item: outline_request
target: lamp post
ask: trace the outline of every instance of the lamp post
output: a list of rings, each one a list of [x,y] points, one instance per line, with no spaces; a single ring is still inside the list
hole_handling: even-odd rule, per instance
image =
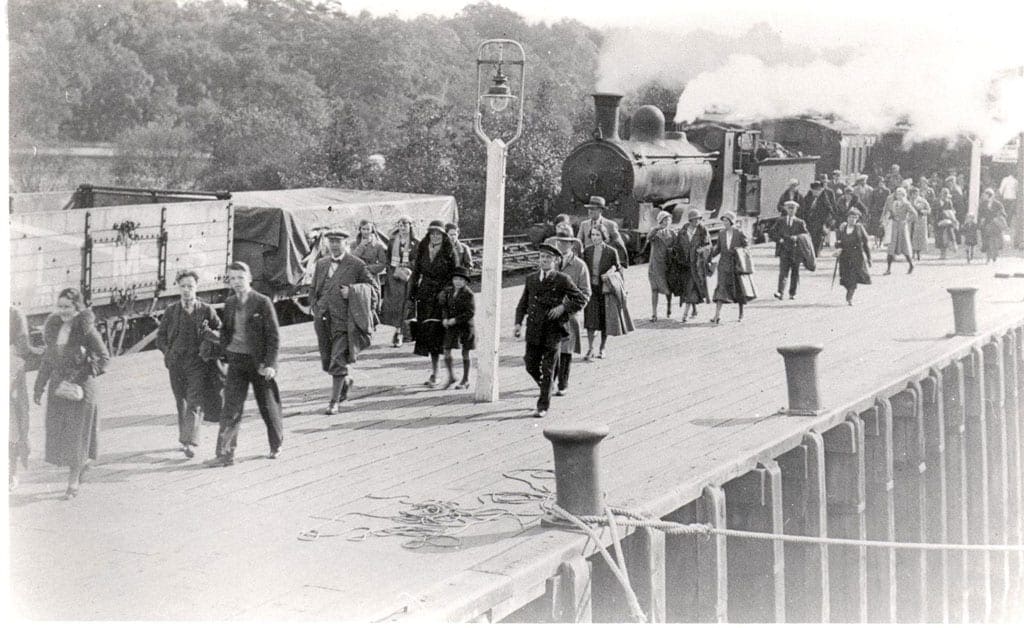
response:
[[[485,143],[487,154],[484,244],[482,268],[482,307],[478,307],[476,325],[480,338],[478,350],[478,375],[474,396],[477,401],[497,401],[499,397],[498,377],[504,225],[505,166],[508,146],[518,139],[522,133],[525,73],[525,58],[522,46],[516,41],[505,39],[494,39],[481,42],[477,56],[477,89],[478,99],[474,125],[475,134]],[[493,138],[489,137],[483,126],[484,111],[495,114],[505,112],[512,105],[516,121],[515,131],[506,142],[498,132]],[[518,69],[518,84],[513,80],[517,77],[505,74],[504,68]],[[506,49],[511,53],[510,58],[505,57]]]

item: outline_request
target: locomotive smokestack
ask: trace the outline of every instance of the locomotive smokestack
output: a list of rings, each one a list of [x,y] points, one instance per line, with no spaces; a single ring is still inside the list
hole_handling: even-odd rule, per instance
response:
[[[604,93],[595,93],[593,96],[595,103],[595,111],[597,127],[595,130],[595,135],[600,138],[608,140],[615,140],[619,139],[618,132],[618,116],[619,102],[624,96],[620,94]]]

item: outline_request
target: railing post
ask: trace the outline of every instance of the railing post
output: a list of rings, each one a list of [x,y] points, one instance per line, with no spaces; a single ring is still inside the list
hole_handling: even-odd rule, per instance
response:
[[[592,567],[590,562],[582,556],[576,556],[560,565],[557,575],[549,580],[549,597],[552,601],[551,618],[556,623],[592,623]]]
[[[819,434],[811,432],[805,435],[801,444],[776,459],[781,470],[784,530],[786,534],[827,537],[827,506],[823,440]],[[823,545],[785,543],[786,617],[789,622],[820,623],[829,621],[829,591],[828,548]]]
[[[948,542],[955,544],[968,544],[968,518],[965,437],[964,371],[962,362],[954,361],[942,370],[944,428],[946,443],[946,484],[947,512],[946,521]],[[962,551],[948,552],[949,579],[948,583],[949,619],[950,623],[966,623],[968,616],[969,582],[967,553]]]
[[[728,544],[729,607],[728,614],[729,622],[785,622],[784,548],[782,542],[731,538]],[[724,484],[728,529],[776,533],[782,533],[781,473],[776,462],[759,463],[757,468]]]
[[[666,597],[665,532],[641,527],[623,541],[623,552],[630,582],[642,609],[651,623],[664,623],[666,616]]]
[[[892,398],[895,526],[896,541],[919,543],[925,541],[925,485],[923,480],[925,451],[921,409],[921,392],[917,382],[912,382],[909,387]],[[904,550],[896,553],[897,603],[897,621],[920,623],[925,620],[924,614],[926,561],[924,552]]]
[[[987,437],[989,472],[989,506],[990,526],[989,541],[993,544],[1006,544],[1008,537],[1007,503],[1009,498],[1007,464],[1007,438],[1004,414],[1004,377],[1002,343],[1000,339],[996,338],[984,345],[983,352],[987,430]],[[1005,610],[1009,585],[1009,557],[1007,552],[997,552],[991,556],[992,574],[992,620],[998,620]]]
[[[971,336],[977,334],[976,308],[975,299],[977,288],[969,287],[947,288],[952,298],[955,330],[953,335],[960,336]]]
[[[989,544],[989,494],[987,436],[984,396],[984,373],[982,351],[975,347],[964,360],[966,421],[965,426],[965,451],[967,458],[967,486],[968,536],[970,544]],[[968,556],[969,566],[969,580],[971,585],[968,622],[987,622],[991,614],[991,561],[989,552],[973,552]]]
[[[827,525],[829,537],[862,540],[866,539],[866,521],[865,454],[863,426],[858,416],[854,415],[823,434],[826,490],[828,504]],[[862,623],[867,621],[867,548],[836,546],[828,550],[829,563],[828,572],[830,616],[828,620],[833,623]]]
[[[560,507],[577,516],[599,516],[604,514],[604,505],[603,496],[600,486],[599,460],[597,454],[598,443],[609,434],[608,426],[584,427],[573,427],[551,427],[543,430],[544,437],[552,442],[554,452],[556,491],[556,501]]]
[[[1021,438],[1022,434],[1018,387],[1020,366],[1018,359],[1017,334],[1010,330],[1003,338],[1004,376],[1005,401],[1004,405],[1007,445],[1008,483],[1009,498],[1007,503],[1008,535],[1008,544],[1024,544],[1024,510],[1024,482],[1022,478]],[[1024,592],[1021,585],[1024,580],[1024,564],[1019,553],[1008,554],[1009,562],[1010,600],[1020,599]]]
[[[866,485],[866,513],[867,539],[885,541],[895,541],[893,488],[892,409],[887,399],[879,399],[873,408],[861,413],[864,429]],[[868,622],[896,623],[896,563],[894,549],[869,548],[867,552],[868,596]]]
[[[666,579],[667,583],[666,618],[669,623],[723,623],[727,621],[728,599],[727,536],[671,535],[666,538]],[[698,499],[669,515],[664,519],[686,524],[703,523],[722,529],[726,528],[726,514],[725,495],[722,487],[706,486]]]
[[[787,414],[802,416],[818,414],[822,408],[818,374],[817,369],[817,356],[824,348],[820,345],[796,345],[776,348],[783,357],[785,366],[788,394],[788,403]]]
[[[923,429],[925,444],[925,489],[926,497],[924,517],[926,530],[925,540],[932,543],[947,543],[947,500],[942,375],[934,369],[921,383]],[[946,551],[926,553],[927,564],[925,594],[926,620],[930,623],[944,623],[948,621],[949,609],[947,590],[949,558]]]

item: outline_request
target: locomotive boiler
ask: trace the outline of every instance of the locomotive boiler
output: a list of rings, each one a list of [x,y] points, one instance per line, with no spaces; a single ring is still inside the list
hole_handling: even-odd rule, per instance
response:
[[[691,209],[697,209],[705,218],[705,226],[713,233],[722,226],[717,216],[726,209],[738,215],[737,227],[756,239],[776,216],[775,203],[789,179],[812,180],[818,157],[794,154],[778,144],[762,141],[760,130],[747,126],[703,120],[677,131],[666,129],[665,116],[659,108],[649,105],[641,106],[628,121],[628,133],[625,138],[619,135],[619,105],[621,94],[594,93],[596,125],[593,138],[577,146],[564,161],[562,171],[563,208],[570,203],[574,213],[582,212],[582,206],[592,195],[603,196],[609,204],[608,217],[618,221],[631,256],[640,252],[660,210],[671,210],[677,223]]]

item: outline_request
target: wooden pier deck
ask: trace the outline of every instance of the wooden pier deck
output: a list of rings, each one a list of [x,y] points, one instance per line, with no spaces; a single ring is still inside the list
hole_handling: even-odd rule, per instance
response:
[[[873,399],[905,390],[908,374],[928,375],[929,369],[983,341],[986,333],[1024,326],[1024,278],[995,278],[995,272],[1024,273],[1024,260],[1014,256],[991,265],[925,259],[910,276],[902,263],[883,278],[884,259],[875,260],[872,285],[860,287],[854,308],[845,304],[841,286],[830,290],[832,259],[816,273],[804,273],[797,301],[772,300],[777,264],[767,247],[754,248],[760,298],[748,306],[744,322],[736,323],[736,306],[726,306],[721,326],[708,324],[714,306],[702,306],[697,323],[680,324],[678,307],[671,321],[651,323],[646,265],[626,271],[636,333],[608,341],[608,359],[574,363],[570,395],[555,399],[546,419],[531,418],[537,390],[522,367],[523,343],[511,337],[512,315],[521,287],[503,292],[502,400],[494,404],[475,404],[471,392],[425,389],[428,360],[389,346],[390,329],[382,329],[357,366],[355,392],[342,414],[323,416],[329,381],[320,369],[311,324],[285,327],[279,377],[285,409],[285,440],[281,459],[268,460],[265,432],[250,398],[234,467],[208,470],[199,463],[212,455],[216,426],[205,425],[198,457],[189,461],[177,450],[173,402],[159,352],[117,358],[101,382],[100,458],[75,501],[62,501],[66,473],[42,463],[42,414],[33,408],[31,465],[10,500],[12,606],[20,618],[71,620],[377,620],[410,617],[462,620],[531,619],[514,613],[545,594],[546,583],[564,561],[593,550],[581,534],[539,527],[537,503],[501,506],[524,516],[525,531],[510,517],[475,525],[460,534],[460,548],[404,549],[401,536],[348,541],[352,528],[392,525],[367,515],[396,515],[406,501],[451,500],[476,508],[487,493],[528,488],[501,475],[519,469],[553,469],[551,446],[540,434],[544,426],[573,423],[609,426],[611,434],[600,447],[607,502],[662,517],[699,498],[705,486],[725,483],[800,445],[808,430],[826,431]],[[778,345],[824,343],[819,365],[826,412],[814,418],[779,414],[786,401],[786,381]],[[978,286],[979,337],[949,337],[954,322],[947,286]],[[299,533],[318,529],[317,540],[299,541]],[[532,480],[554,490],[554,480]]]

